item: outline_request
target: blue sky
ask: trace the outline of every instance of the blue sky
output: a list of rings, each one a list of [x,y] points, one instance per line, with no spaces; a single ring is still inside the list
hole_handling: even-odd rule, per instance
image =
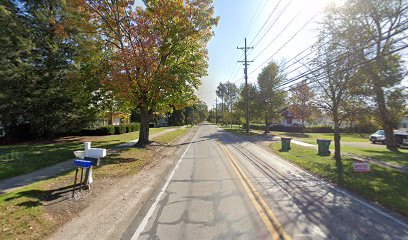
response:
[[[228,81],[235,82],[239,85],[243,83],[243,66],[235,62],[242,59],[242,50],[237,50],[237,45],[243,46],[245,37],[247,37],[248,46],[251,42],[254,47],[254,51],[250,52],[248,60],[255,60],[249,67],[249,82],[255,82],[257,76],[265,62],[273,55],[273,60],[279,62],[290,59],[315,42],[317,33],[317,26],[323,10],[330,0],[280,0],[214,0],[215,14],[220,17],[220,21],[218,25],[215,29],[215,35],[209,44],[209,65],[208,76],[202,78],[202,83],[197,95],[211,107],[215,99],[215,89],[219,82],[224,82]],[[293,39],[289,41],[303,26],[305,26]],[[294,65],[290,70],[295,69]]]

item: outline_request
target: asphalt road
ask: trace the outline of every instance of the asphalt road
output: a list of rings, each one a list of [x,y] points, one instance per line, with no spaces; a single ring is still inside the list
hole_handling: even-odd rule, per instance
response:
[[[287,162],[251,143],[245,141],[240,137],[222,131],[211,125],[202,125],[173,170],[152,200],[128,228],[121,239],[408,239],[408,220],[352,195],[307,173]]]

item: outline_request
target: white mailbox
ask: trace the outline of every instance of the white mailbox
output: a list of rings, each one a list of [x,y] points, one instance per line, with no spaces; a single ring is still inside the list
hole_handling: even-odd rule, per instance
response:
[[[100,158],[106,157],[107,153],[106,149],[98,148],[92,148],[91,146],[91,142],[84,142],[84,150],[82,151],[74,151],[74,155],[78,158],[80,159],[84,159],[92,162],[92,166],[99,166],[100,162]],[[91,185],[93,181],[92,172],[92,168],[88,168],[87,167],[84,181],[85,183],[84,184],[90,188]],[[82,180],[82,173],[81,175],[81,182],[80,186],[81,188]],[[74,186],[76,183],[76,177],[75,175],[75,179]],[[74,196],[75,189],[74,187],[73,196]],[[78,168],[77,166],[77,170],[78,172]]]
[[[106,157],[107,153],[106,154],[106,149],[98,148],[92,148],[91,146],[91,142],[84,142],[84,151],[74,151],[75,156],[81,159],[88,158],[99,158]]]
[[[91,148],[91,142],[85,142],[84,145],[85,153],[85,157],[94,158],[99,158],[106,157],[106,149],[98,148]]]

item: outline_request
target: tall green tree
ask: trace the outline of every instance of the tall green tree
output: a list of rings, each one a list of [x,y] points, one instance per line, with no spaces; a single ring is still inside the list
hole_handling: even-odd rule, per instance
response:
[[[98,53],[102,51],[96,41],[97,37],[90,27],[87,13],[83,11],[80,2],[74,1],[58,1],[54,0],[42,1],[27,0],[29,1],[3,1],[1,8],[4,13],[1,24],[5,32],[3,40],[5,40],[2,50],[7,58],[3,59],[14,66],[13,75],[9,74],[11,68],[1,69],[0,74],[6,75],[2,79],[4,87],[1,91],[1,95],[6,96],[9,101],[5,101],[0,107],[7,113],[2,115],[0,120],[6,127],[6,132],[13,134],[13,129],[21,129],[23,125],[35,137],[49,137],[57,133],[79,128],[87,125],[95,120],[97,108],[90,108],[90,104],[97,102],[96,96],[91,93],[98,88],[98,81],[95,77]],[[14,43],[14,47],[6,48],[10,43]],[[11,20],[13,24],[6,23]]]
[[[224,126],[224,101],[227,93],[225,85],[226,84],[220,83],[219,84],[217,87],[216,93],[217,97],[221,99],[221,109],[222,123]]]
[[[255,84],[249,83],[248,82],[247,89],[248,87],[249,114],[251,118],[251,121],[256,120],[259,118],[259,114],[260,112],[257,101],[258,90]],[[237,114],[238,116],[239,114],[240,123],[245,124],[246,101],[247,98],[245,92],[245,86],[246,85],[242,84],[239,89],[240,94],[238,100],[235,105],[235,110]]]
[[[354,50],[349,50],[358,54],[359,62],[370,60],[370,62],[361,66],[361,69],[367,77],[367,83],[370,87],[373,94],[372,100],[375,100],[378,117],[385,132],[387,148],[391,149],[395,149],[397,145],[393,134],[394,122],[399,114],[391,110],[391,105],[394,103],[387,101],[393,99],[387,97],[394,95],[393,91],[399,91],[397,87],[403,78],[402,71],[402,61],[400,52],[393,52],[401,47],[405,43],[401,42],[401,38],[405,38],[405,31],[408,26],[408,5],[407,1],[399,0],[347,0],[344,4],[334,15],[339,21],[332,26],[336,29],[338,37],[347,40],[347,44]]]
[[[24,25],[24,19],[20,17],[18,8],[13,1],[3,0],[0,5],[0,86],[0,123],[6,130],[7,134],[13,134],[14,130],[25,123],[25,117],[29,110],[25,108],[30,103],[29,99],[30,93],[32,89],[29,89],[30,83],[28,77],[30,66],[28,60],[32,47],[32,43],[29,38],[29,33]]]
[[[232,124],[233,120],[233,107],[234,105],[237,101],[239,97],[239,88],[234,84],[236,83],[227,82],[224,84],[225,88],[225,101],[227,109],[229,112],[229,123]]]
[[[350,48],[343,39],[337,37],[335,28],[330,27],[337,21],[332,17],[331,13],[336,12],[334,7],[325,17],[322,23],[322,27],[319,38],[320,47],[317,54],[309,66],[309,70],[312,74],[309,79],[316,90],[316,105],[325,112],[330,115],[334,124],[334,138],[335,152],[334,156],[336,164],[339,180],[343,178],[343,165],[341,156],[340,127],[347,116],[347,103],[351,96],[350,92],[356,70],[353,71],[353,65],[356,60],[354,55],[348,54]]]
[[[258,106],[261,110],[261,116],[264,120],[265,124],[265,133],[271,132],[270,131],[271,122],[275,120],[279,119],[281,111],[285,105],[286,92],[278,88],[279,84],[280,84],[284,81],[285,77],[280,67],[275,62],[271,62],[263,68],[257,79],[258,87],[259,89],[257,98]]]

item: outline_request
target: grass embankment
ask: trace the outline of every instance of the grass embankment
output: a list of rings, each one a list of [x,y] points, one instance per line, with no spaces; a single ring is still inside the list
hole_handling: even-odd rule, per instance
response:
[[[69,141],[65,142],[45,143],[36,143],[32,144],[28,143],[22,144],[0,146],[0,180],[24,174],[61,162],[75,158],[72,151],[83,149],[82,141]],[[90,137],[92,139],[92,147],[106,148],[109,149],[119,144],[131,141],[138,138],[140,132],[136,131],[136,132],[127,133],[119,135],[114,135],[99,137]],[[169,128],[150,128],[150,134],[159,133]]]
[[[71,186],[74,176],[74,170],[60,176],[36,183],[12,192],[6,194],[0,195],[0,239],[42,239],[53,231],[70,218],[66,216],[75,202],[67,202],[67,196],[70,196]],[[151,160],[154,153],[152,148],[148,147],[144,149],[134,148],[123,149],[112,155],[108,156],[101,161],[101,166],[94,169],[94,178],[97,184],[99,179],[111,179],[135,174],[139,172],[147,162]],[[183,128],[153,138],[153,141],[164,144],[168,143],[180,136],[187,133],[190,129]],[[109,136],[101,146],[105,146],[109,142],[120,143],[121,139],[126,139],[125,142],[129,140],[128,136]],[[48,208],[58,208],[58,204],[64,204],[68,204],[69,209],[61,210],[54,212]],[[53,201],[50,207],[46,206],[49,201]]]
[[[373,158],[378,160],[400,165],[403,166],[408,166],[408,149],[398,149],[398,151],[392,151],[387,149],[385,145],[371,144],[368,139],[368,134],[348,133],[341,133],[341,142],[343,143],[341,147],[343,153],[349,153],[361,156]],[[333,134],[329,133],[309,133],[303,134],[299,133],[279,132],[273,132],[273,134],[280,136],[288,136],[300,141],[312,144],[317,144],[316,140],[321,138],[325,139],[329,139],[333,141]],[[332,142],[330,149],[334,152],[334,143]]]
[[[344,178],[342,182],[338,182],[335,163],[331,156],[318,156],[316,150],[292,144],[292,149],[288,152],[280,152],[281,144],[277,142],[270,144],[272,151],[288,161],[292,162],[306,170],[323,178],[331,182],[338,184],[343,187],[357,193],[362,196],[370,200],[380,204],[404,215],[408,217],[408,175],[390,169],[384,168],[371,164],[371,171],[368,173],[354,173],[352,167],[352,159],[345,157],[343,158],[344,170]]]
[[[346,146],[342,146],[342,151],[347,153],[351,153],[356,155],[368,157],[382,161],[403,166],[408,166],[408,149],[400,149],[393,151],[390,150],[385,147],[387,146],[374,146],[360,147]],[[331,148],[334,152],[334,146],[331,146]]]
[[[163,135],[156,137],[155,136],[152,140],[159,143],[166,144],[172,141],[182,135],[183,135],[189,131],[190,131],[191,127],[189,128],[185,127],[187,128],[181,128],[174,131],[172,131]]]

